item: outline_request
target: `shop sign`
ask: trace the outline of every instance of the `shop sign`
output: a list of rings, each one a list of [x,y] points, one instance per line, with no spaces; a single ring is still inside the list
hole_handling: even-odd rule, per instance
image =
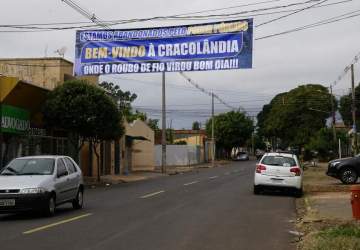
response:
[[[8,105],[2,105],[0,106],[1,122],[1,132],[14,133],[20,134],[28,132],[28,131],[30,127],[30,113],[26,110],[16,107]]]

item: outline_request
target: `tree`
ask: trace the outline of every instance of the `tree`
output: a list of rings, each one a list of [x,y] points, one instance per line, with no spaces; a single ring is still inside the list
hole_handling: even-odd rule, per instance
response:
[[[237,111],[229,111],[231,112],[224,113],[214,116],[214,132],[216,140],[216,147],[219,152],[224,152],[224,157],[230,157],[231,152],[232,148],[236,147],[240,147],[245,145],[247,140],[251,137],[251,133],[253,132],[253,123],[250,118],[246,117],[244,113]],[[206,131],[209,137],[211,135],[212,127],[212,118],[206,122]]]
[[[339,111],[341,115],[345,125],[350,126],[354,125],[353,124],[352,115],[352,98],[351,94],[352,93],[345,95],[340,98],[339,107]],[[360,98],[360,85],[358,85],[355,89],[355,97],[356,103],[355,101],[356,111],[356,127],[359,128],[360,124],[360,102],[358,101]]]
[[[62,129],[68,132],[71,138],[76,138],[72,141],[76,146],[80,138],[81,143],[78,149],[79,151],[85,140],[93,143],[95,153],[98,159],[98,171],[99,169],[99,156],[97,150],[97,144],[103,140],[118,139],[123,135],[124,131],[122,123],[122,117],[114,101],[99,87],[91,85],[84,81],[78,80],[66,81],[63,85],[56,88],[50,93],[43,110],[44,115],[44,119],[47,125],[56,128]]]
[[[331,113],[331,97],[336,105],[336,99],[329,93],[327,88],[321,85],[311,84],[300,86],[288,92],[276,96],[270,103],[270,108],[266,107],[266,114],[260,124],[262,133],[268,138],[279,138],[283,146],[295,146],[301,148],[309,142],[310,138],[314,136],[316,132],[326,126],[326,119],[330,117]]]
[[[147,122],[148,126],[156,132],[157,131],[159,131],[159,129],[158,125],[159,119],[148,119]]]
[[[117,104],[122,114],[126,119],[129,122],[139,119],[147,123],[154,131],[158,129],[158,124],[157,126],[158,120],[156,119],[148,119],[147,114],[138,110],[133,111],[132,105],[131,107],[132,102],[136,100],[137,96],[135,93],[131,93],[130,91],[122,91],[119,86],[114,84],[115,83],[103,81],[98,85],[101,87],[112,97]]]
[[[198,121],[194,121],[192,125],[192,130],[200,130],[200,126],[201,127],[199,122]]]

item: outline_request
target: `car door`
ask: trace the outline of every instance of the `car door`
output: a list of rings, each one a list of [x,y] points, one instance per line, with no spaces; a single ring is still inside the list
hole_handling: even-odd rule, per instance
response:
[[[64,161],[69,172],[69,177],[68,175],[69,181],[69,195],[71,199],[77,198],[76,197],[79,185],[80,179],[80,174],[79,172],[70,158],[66,157],[65,156]]]
[[[56,199],[57,203],[60,203],[67,200],[69,197],[69,195],[67,191],[69,187],[69,181],[68,176],[69,174],[64,162],[60,157],[59,159],[58,157],[56,167],[57,165],[56,174],[55,186],[56,192]]]

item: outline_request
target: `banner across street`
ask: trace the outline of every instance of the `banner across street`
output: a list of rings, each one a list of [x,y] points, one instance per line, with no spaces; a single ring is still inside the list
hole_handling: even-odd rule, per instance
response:
[[[245,68],[252,68],[253,23],[252,19],[245,19],[222,22],[155,28],[119,30],[82,30],[76,32],[76,48],[75,75],[90,75],[113,74],[170,72],[191,71],[225,70]]]

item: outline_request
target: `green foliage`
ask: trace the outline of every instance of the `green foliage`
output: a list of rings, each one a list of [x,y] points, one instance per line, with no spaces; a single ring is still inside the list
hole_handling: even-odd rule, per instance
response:
[[[352,101],[351,92],[350,94],[343,96],[340,98],[339,107],[339,111],[341,115],[345,125],[350,126],[352,126],[353,122],[352,117]],[[356,101],[355,103],[356,109],[356,125],[358,129],[360,125],[360,102]],[[360,100],[360,85],[358,85],[355,89],[355,100]]]
[[[200,123],[198,121],[194,121],[192,125],[192,130],[200,130]]]
[[[268,138],[280,138],[283,145],[303,147],[302,146],[308,143],[315,133],[325,126],[326,120],[330,115],[331,111],[331,97],[336,104],[336,101],[334,97],[330,95],[327,88],[321,85],[311,84],[300,86],[288,92],[279,94],[273,98],[269,105],[265,105],[262,112],[258,116],[258,123],[260,134]]]
[[[47,125],[65,130],[72,134],[78,135],[84,140],[103,140],[119,138],[123,135],[124,130],[122,126],[122,117],[115,103],[101,88],[91,85],[84,81],[76,80],[66,82],[62,85],[56,88],[50,93],[43,110],[45,120]]]
[[[159,119],[148,119],[147,122],[148,126],[155,131],[159,131],[159,127],[158,125]]]
[[[332,129],[326,128],[322,128],[311,138],[309,143],[305,146],[305,150],[307,153],[305,161],[306,160],[310,160],[307,158],[313,158],[310,156],[312,156],[311,152],[317,152],[317,156],[318,156],[320,160],[328,160],[328,159],[333,157],[334,154],[333,149],[336,148],[336,142],[333,141],[333,134]]]
[[[152,119],[148,118],[146,113],[138,111],[138,110],[133,111],[131,104],[137,97],[137,95],[128,91],[122,91],[119,86],[115,85],[114,83],[110,82],[103,81],[103,82],[99,84],[107,93],[107,94],[111,96],[117,104],[119,108],[119,109],[128,122],[131,122],[135,120],[139,119],[147,123],[154,131],[159,130],[158,123],[159,119]]]
[[[358,226],[354,223],[349,223],[345,224],[323,230],[315,234],[313,234],[306,238],[306,241],[303,242],[303,248],[301,249],[308,250],[328,250],[332,249],[341,250],[360,250],[360,230]]]
[[[245,145],[247,140],[250,138],[253,131],[253,123],[251,119],[245,116],[245,114],[237,111],[229,111],[231,112],[224,113],[214,116],[214,130],[216,141],[216,146],[218,150],[225,150],[227,153],[229,155],[232,148],[236,147],[240,147]],[[207,121],[206,130],[207,134],[211,137],[212,125],[212,119]]]

